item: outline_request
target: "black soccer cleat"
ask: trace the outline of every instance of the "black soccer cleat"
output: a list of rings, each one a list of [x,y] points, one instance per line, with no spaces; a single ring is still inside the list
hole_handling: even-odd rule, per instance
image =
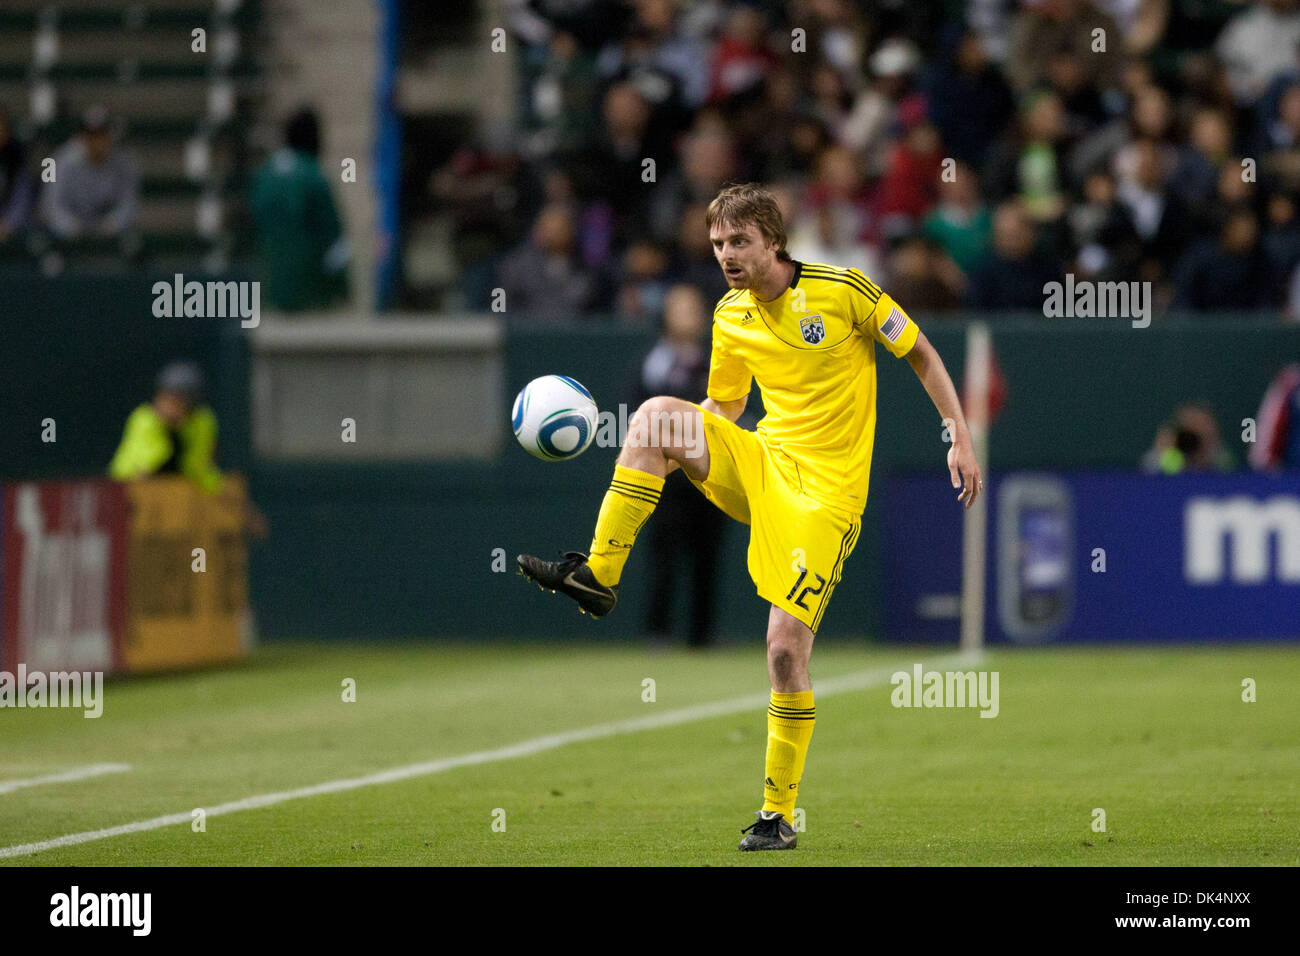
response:
[[[599,583],[587,565],[588,555],[582,552],[570,551],[565,553],[563,561],[549,562],[530,555],[517,555],[517,562],[522,574],[537,583],[540,588],[563,593],[577,601],[581,612],[589,614],[596,619],[609,613],[617,602],[618,585],[611,587]]]
[[[786,821],[781,813],[760,810],[756,813],[758,820],[740,832],[747,834],[740,843],[738,848],[742,851],[773,850],[783,850],[794,849],[797,844],[797,836],[792,826]]]

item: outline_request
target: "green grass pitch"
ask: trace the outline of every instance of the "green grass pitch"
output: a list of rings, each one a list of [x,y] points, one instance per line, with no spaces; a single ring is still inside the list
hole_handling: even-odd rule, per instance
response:
[[[763,706],[454,768],[443,772],[211,817],[199,833],[188,822],[0,860],[2,865],[846,865],[1300,865],[1300,649],[1265,646],[1244,648],[992,649],[976,667],[1000,672],[1000,714],[988,720],[972,709],[895,709],[888,683],[818,698],[818,721],[799,799],[807,824],[794,853],[740,854],[735,845],[759,804],[766,730]],[[29,779],[95,763],[129,763],[128,772],[0,792],[0,849],[382,771],[767,691],[761,643],[704,653],[620,645],[495,644],[270,646],[240,668],[108,682],[103,716],[96,721],[71,710],[0,710],[0,782]],[[813,651],[814,680],[938,660],[946,649],[886,648],[862,642],[829,643]],[[1256,681],[1258,701],[1242,702],[1244,678]],[[342,701],[344,679],[356,680],[356,702]],[[1105,810],[1106,832],[1092,830],[1094,807]],[[642,701],[644,679],[655,680],[655,702]]]

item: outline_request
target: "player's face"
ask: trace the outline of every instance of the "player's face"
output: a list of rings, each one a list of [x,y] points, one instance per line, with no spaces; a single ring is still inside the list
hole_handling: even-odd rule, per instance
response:
[[[776,262],[775,245],[766,245],[757,225],[738,226],[719,221],[710,229],[710,237],[715,257],[722,269],[730,288],[753,288]]]

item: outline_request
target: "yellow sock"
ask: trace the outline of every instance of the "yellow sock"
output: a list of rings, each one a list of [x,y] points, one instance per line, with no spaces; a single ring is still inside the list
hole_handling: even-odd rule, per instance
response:
[[[588,565],[598,582],[607,586],[617,585],[637,535],[651,515],[659,499],[665,478],[616,464],[613,480],[603,499],[591,545]]]
[[[766,755],[765,799],[762,810],[781,812],[787,821],[792,823],[799,785],[814,727],[815,715],[813,692],[809,690],[791,693],[771,692],[768,716],[768,739]]]

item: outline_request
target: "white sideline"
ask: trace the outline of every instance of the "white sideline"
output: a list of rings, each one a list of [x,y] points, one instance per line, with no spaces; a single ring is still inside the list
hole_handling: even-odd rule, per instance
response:
[[[531,756],[566,745],[672,726],[766,707],[768,694],[756,694],[722,701],[691,706],[642,717],[608,723],[538,737],[507,746],[398,767],[358,777],[335,780],[296,789],[257,795],[204,809],[207,818],[277,805],[289,801],[391,783],[462,767]],[[97,830],[70,834],[46,840],[0,848],[0,859],[17,857],[128,834],[148,831],[191,822],[192,810]],[[870,688],[887,682],[892,673],[911,667],[911,660],[905,665],[871,669],[815,682],[814,691],[819,698]],[[979,659],[979,654],[958,654],[936,658],[929,666],[935,670],[956,662],[969,664]]]
[[[117,763],[106,763],[83,766],[40,777],[5,781],[0,781],[0,796],[20,789],[47,784],[77,781],[113,773],[125,772],[131,769],[130,765]]]

